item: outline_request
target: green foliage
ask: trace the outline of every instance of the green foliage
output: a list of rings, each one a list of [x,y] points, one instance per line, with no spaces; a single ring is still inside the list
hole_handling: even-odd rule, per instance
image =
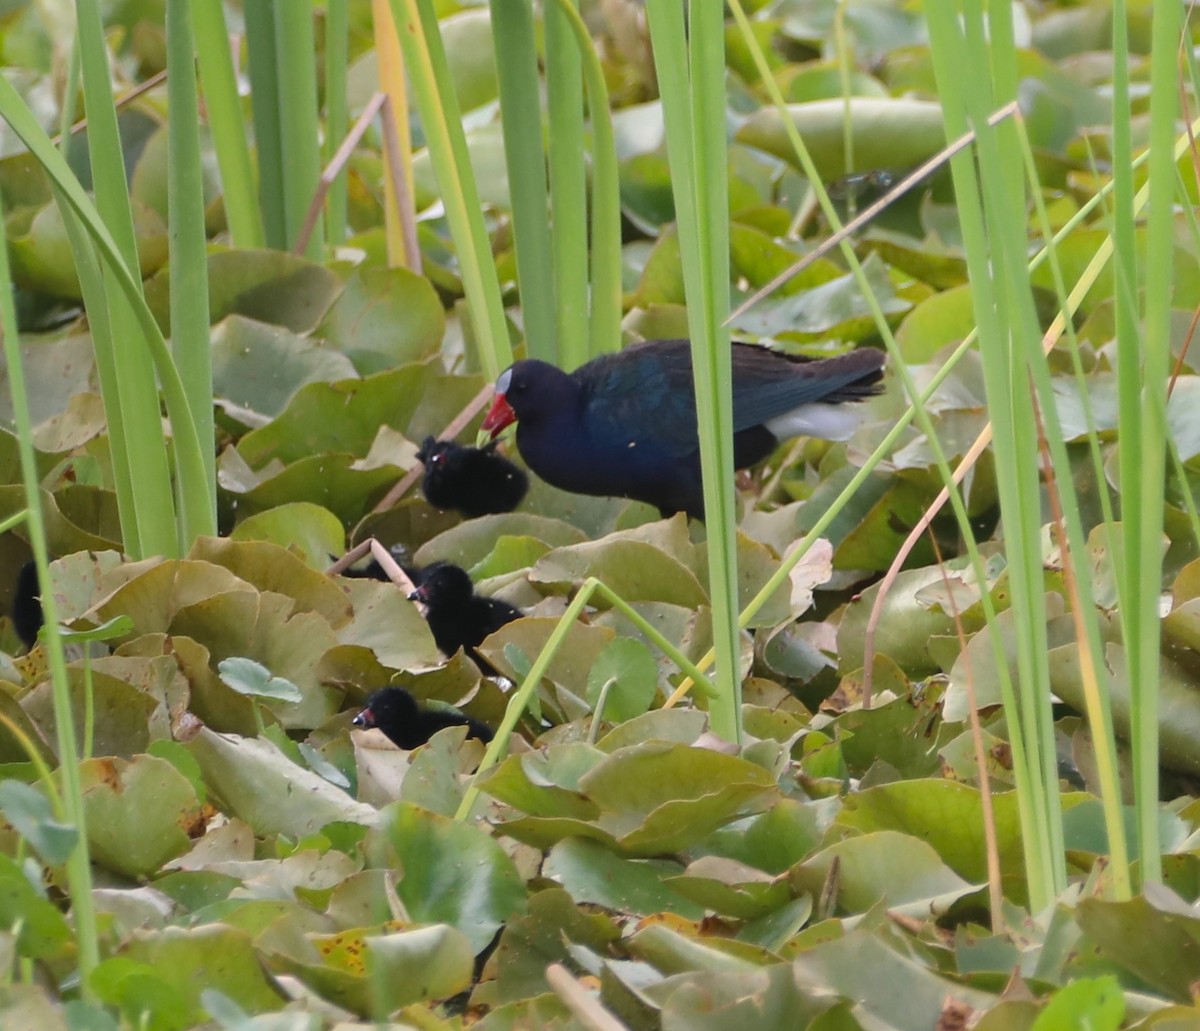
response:
[[[941,12],[864,2],[691,5],[692,50],[660,32],[652,49],[642,4],[386,3],[401,19],[415,92],[413,186],[423,271],[387,267],[381,137],[373,127],[355,147],[305,256],[262,246],[293,243],[311,202],[318,141],[326,160],[375,88],[369,5],[245,4],[247,47],[228,47],[233,7],[191,4],[201,74],[198,141],[172,120],[188,100],[157,87],[93,124],[100,99],[142,83],[181,37],[167,40],[164,3],[106,5],[105,33],[87,37],[88,129],[55,152],[44,132],[75,102],[46,4],[1,3],[0,189],[20,332],[5,325],[10,380],[25,386],[0,399],[0,595],[35,543],[46,565],[42,593],[74,652],[52,679],[44,646],[20,656],[15,635],[0,622],[0,1026],[302,1029],[377,1020],[424,1028],[575,1027],[551,963],[631,1029],[928,1028],[974,1021],[980,1030],[1192,1026],[1200,924],[1200,483],[1192,309],[1200,301],[1200,232],[1186,139],[1172,140],[1176,47],[1150,9],[1086,5],[1020,9],[1020,44],[1005,49],[999,9],[985,28]],[[662,518],[626,500],[569,495],[535,482],[518,512],[462,520],[420,498],[419,488],[376,512],[427,436],[442,433],[506,361],[509,348],[581,355],[641,336],[724,333],[816,357],[894,340],[888,393],[861,406],[862,425],[848,443],[787,442],[744,482],[721,528]],[[479,646],[516,689],[440,654],[418,609],[390,582],[329,577],[322,571],[350,543],[374,535],[419,565],[446,559],[528,614]],[[215,457],[182,536],[127,481],[140,469],[113,406],[106,341],[153,358],[177,449],[170,476],[187,479]],[[856,231],[844,251],[813,253],[850,217],[946,142],[946,67],[973,126],[1018,88],[1023,118],[963,152],[959,180],[936,170]],[[350,729],[364,698],[387,683],[500,729],[488,747],[449,727],[413,752]],[[1004,436],[966,472],[961,520],[939,517],[887,586],[879,581],[953,466],[993,420]],[[1030,789],[1015,747],[1029,709],[1013,706],[1006,682],[1033,693],[1042,806],[1062,805],[1061,842],[1028,819]],[[714,601],[737,600],[721,623],[722,673],[742,691],[735,712],[707,680]],[[1046,425],[1067,545],[1052,533],[1054,499],[1039,471],[1035,407]],[[1122,63],[1132,53],[1132,124],[1110,124]],[[950,58],[925,19],[939,13],[970,35]],[[1079,631],[1095,639],[1106,711],[1097,708]],[[168,197],[191,191],[190,250],[172,243],[185,221]],[[1042,364],[1037,347],[1062,308],[1070,326]],[[1142,411],[1165,366],[1178,372],[1161,410]],[[158,429],[163,412],[152,388],[133,437]],[[921,430],[906,411],[905,375],[924,393]],[[722,329],[725,296],[733,306],[782,279]],[[1121,833],[1142,847],[1138,863],[1123,864]],[[696,75],[725,46],[725,74]]]

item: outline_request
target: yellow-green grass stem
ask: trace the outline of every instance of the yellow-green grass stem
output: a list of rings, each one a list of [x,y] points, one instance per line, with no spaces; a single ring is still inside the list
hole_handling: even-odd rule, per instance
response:
[[[652,640],[682,672],[693,679],[703,693],[714,698],[718,691],[696,665],[690,661],[636,610],[595,577],[588,577],[563,614],[519,686],[510,696],[504,717],[492,741],[489,745],[455,815],[456,820],[466,819],[472,811],[479,794],[478,779],[499,761],[519,720],[528,707],[529,701],[554,658],[565,642],[569,632],[595,593],[601,596]]]
[[[44,624],[42,636],[49,666],[62,786],[62,810],[65,820],[77,827],[79,839],[65,865],[78,946],[81,989],[85,999],[91,998],[90,974],[99,961],[98,928],[92,893],[91,870],[76,737],[65,656],[59,631],[57,607],[53,592],[47,590],[42,597]],[[49,558],[36,455],[32,440],[32,429],[7,250],[0,246],[0,300],[0,327],[13,407],[13,414],[27,508],[25,514],[39,583],[49,584]]]
[[[470,161],[457,99],[431,0],[390,0],[413,91],[416,97],[428,147],[455,247],[482,370],[492,380],[512,361],[512,352],[498,279],[484,222],[479,194]]]

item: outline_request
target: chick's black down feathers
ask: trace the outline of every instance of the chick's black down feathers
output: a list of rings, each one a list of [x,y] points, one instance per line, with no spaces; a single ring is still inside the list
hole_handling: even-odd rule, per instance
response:
[[[378,728],[398,747],[408,750],[424,744],[437,732],[448,727],[466,726],[468,738],[475,738],[485,743],[492,741],[493,733],[488,726],[461,713],[422,707],[410,693],[402,688],[391,686],[374,692],[368,699],[366,705],[352,720],[353,725],[367,729]]]
[[[43,612],[40,599],[41,592],[35,562],[31,559],[22,566],[18,574],[12,601],[11,618],[17,635],[27,648],[32,649],[37,641],[38,635],[43,623]]]
[[[431,436],[425,438],[417,457],[425,464],[423,491],[427,502],[438,508],[458,511],[468,518],[511,511],[519,505],[528,488],[528,478],[523,470],[496,452],[494,443],[482,449],[461,445],[453,441],[437,440]]]
[[[523,616],[519,609],[503,600],[476,595],[469,575],[460,567],[448,562],[438,562],[420,570],[414,580],[417,586],[410,599],[422,602],[427,608],[426,619],[438,648],[449,657],[462,648],[476,661],[480,661],[475,649],[484,639],[506,624]]]

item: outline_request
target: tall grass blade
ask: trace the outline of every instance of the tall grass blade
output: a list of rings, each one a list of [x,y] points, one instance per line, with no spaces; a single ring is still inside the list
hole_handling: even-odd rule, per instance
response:
[[[548,143],[550,191],[553,216],[553,263],[556,283],[558,363],[573,370],[588,359],[588,306],[586,169],[584,163],[583,99],[580,52],[571,34],[568,17],[559,4],[545,4],[544,13],[546,44],[546,81],[549,128]]]
[[[325,135],[322,164],[329,164],[349,129],[347,82],[349,51],[349,23],[348,0],[328,0],[327,9],[324,54]],[[325,211],[326,238],[331,249],[344,244],[347,234],[348,190],[348,178],[346,170],[341,168],[328,189]]]
[[[621,340],[622,290],[621,218],[618,159],[604,71],[584,21],[569,0],[554,0],[568,23],[581,56],[592,129],[591,215],[589,343],[591,356],[619,349]]]
[[[479,351],[479,362],[486,375],[493,379],[513,360],[501,294],[461,120],[461,116],[435,14],[430,0],[390,0],[411,82],[421,115],[421,120],[457,254],[468,307]]]
[[[710,587],[718,694],[711,706],[713,730],[732,741],[740,740],[741,720],[736,581],[736,523],[732,477],[734,473],[730,337],[725,322],[729,309],[728,193],[724,89],[724,27],[721,7],[706,3],[691,3],[686,30],[682,6],[672,0],[652,0],[646,7],[663,106],[688,309],[703,474]]]
[[[104,397],[106,412],[121,407],[123,436],[109,435],[114,465],[126,468],[134,510],[120,511],[126,550],[132,555],[175,554],[178,547],[165,441],[161,429],[158,396],[153,367],[142,341],[137,321],[119,285],[105,277],[105,288],[114,364],[117,371],[117,395]],[[98,0],[78,0],[77,15],[92,174],[97,209],[108,228],[127,269],[138,270],[139,264],[121,143],[108,66],[108,56]]]
[[[85,999],[91,998],[90,976],[99,961],[98,926],[92,891],[92,880],[73,712],[62,640],[59,634],[57,610],[53,592],[46,591],[42,598],[44,621],[43,640],[49,663],[65,819],[77,828],[79,839],[65,866],[78,950],[80,986]],[[41,584],[49,583],[47,547],[40,486],[21,353],[7,249],[0,246],[0,330],[11,397],[26,502],[29,539]],[[0,209],[0,225],[4,214]]]
[[[996,103],[1011,100],[988,75],[994,61],[1002,65],[1007,58],[999,42],[989,51],[979,10],[968,13],[961,26],[952,10],[939,8],[928,12],[932,51],[949,137],[954,138],[973,126],[977,135],[980,183],[970,155],[957,154],[951,164],[966,251],[984,366],[989,413],[995,428],[994,450],[1017,637],[1018,684],[1005,690],[1031,902],[1035,911],[1048,905],[1066,883],[1045,638],[1045,617],[1041,551],[1037,443],[1029,387],[1029,370],[1019,334],[1032,332],[1035,340],[1040,337],[1033,316],[1025,262],[1025,221],[1022,191],[1013,189],[1013,160],[1021,177],[1019,147],[1001,147],[996,130],[987,125],[987,115]]]
[[[492,0],[490,5],[494,52],[502,57],[497,66],[505,155],[512,206],[512,223],[521,307],[528,356],[552,363],[556,358],[556,286],[549,219],[549,198],[534,19],[531,0]]]
[[[130,307],[140,333],[133,342],[146,344],[172,425],[179,474],[193,482],[204,483],[205,473],[199,444],[187,397],[160,329],[142,294],[140,277],[126,265],[116,243],[96,209],[62,157],[8,79],[0,75],[0,113],[47,173],[58,204],[82,226],[98,253],[103,268],[105,288],[117,287]],[[178,532],[179,541],[186,544],[208,524],[208,504],[197,504],[197,496],[191,491],[183,493]],[[85,269],[91,264],[87,247],[75,246],[76,261]],[[172,523],[172,546],[163,554],[174,554],[177,547]],[[69,234],[72,229],[72,220],[64,215]],[[156,423],[155,429],[161,443],[161,425]],[[96,309],[102,314],[108,309],[103,305]],[[157,394],[153,406],[158,411]]]
[[[286,164],[283,180],[287,243],[290,248],[304,227],[310,203],[318,188],[321,172],[319,141],[320,137],[312,5],[286,2],[275,4],[276,66],[279,82],[281,145]],[[316,261],[324,255],[324,226],[318,223],[307,243],[305,254]]]
[[[169,209],[172,354],[187,395],[205,472],[202,482],[197,483],[182,475],[177,476],[176,491],[200,494],[190,507],[194,510],[205,504],[211,514],[206,526],[196,528],[204,534],[216,533],[216,481],[211,350],[209,330],[209,298],[199,117],[194,66],[194,44],[187,0],[168,0],[166,15],[169,77],[168,82],[169,121],[168,188]]]
[[[1166,391],[1170,365],[1176,169],[1173,151],[1178,105],[1178,58],[1183,13],[1180,6],[1161,2],[1154,5],[1151,65],[1149,208],[1147,217],[1142,359],[1139,411],[1128,416],[1140,420],[1140,448],[1127,447],[1123,436],[1127,420],[1124,410],[1120,417],[1122,475],[1126,466],[1137,465],[1142,479],[1142,489],[1134,496],[1125,495],[1124,524],[1127,529],[1125,549],[1129,565],[1125,572],[1133,608],[1122,613],[1131,697],[1135,801],[1138,817],[1138,851],[1143,881],[1161,881],[1162,867],[1158,820],[1159,754],[1158,736],[1161,629],[1158,604],[1162,589],[1163,490],[1166,446]]]
[[[222,197],[231,240],[235,246],[242,248],[261,248],[265,242],[254,167],[247,138],[242,102],[239,96],[230,42],[222,3],[197,2],[190,5],[197,58],[207,117],[222,184]]]
[[[251,106],[253,114],[255,148],[258,170],[258,193],[265,240],[268,247],[282,250],[288,247],[282,115],[275,20],[276,0],[245,0],[244,13]]]

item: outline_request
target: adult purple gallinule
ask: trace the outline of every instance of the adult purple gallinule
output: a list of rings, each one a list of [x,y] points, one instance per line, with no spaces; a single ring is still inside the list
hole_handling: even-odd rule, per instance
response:
[[[665,516],[678,511],[703,519],[703,495],[690,345],[687,340],[648,341],[592,360],[570,374],[541,360],[519,360],[498,377],[494,401],[482,426],[494,438],[505,426],[517,422],[516,445],[529,468],[552,485],[574,493],[626,497],[653,504]],[[802,435],[834,440],[847,439],[859,422],[855,413],[841,406],[879,393],[885,355],[868,347],[827,359],[805,359],[754,345],[734,343],[732,361],[735,467],[745,468],[769,456],[780,440]]]

